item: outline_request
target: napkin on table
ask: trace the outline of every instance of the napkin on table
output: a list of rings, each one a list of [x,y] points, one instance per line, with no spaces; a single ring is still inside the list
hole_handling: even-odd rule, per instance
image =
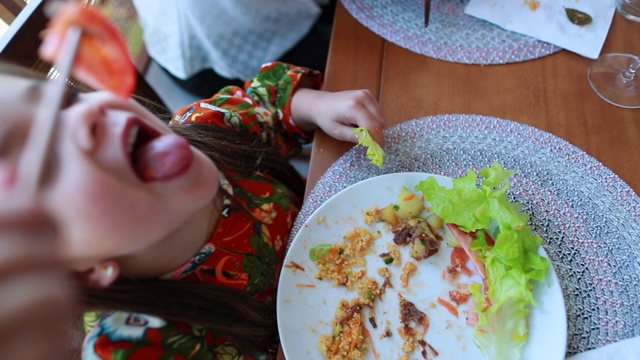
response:
[[[488,21],[505,29],[535,38],[550,43],[588,58],[594,59],[598,57],[604,43],[612,21],[615,10],[614,0],[470,0],[465,9],[466,14]],[[565,12],[565,8],[575,9],[589,14],[593,20],[591,24],[582,26],[571,23]]]
[[[640,359],[640,337],[635,337],[614,343],[598,348],[575,355],[566,360],[629,360]]]

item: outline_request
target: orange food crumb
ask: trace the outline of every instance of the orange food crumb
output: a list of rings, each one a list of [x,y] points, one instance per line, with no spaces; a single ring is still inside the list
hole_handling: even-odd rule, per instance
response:
[[[531,11],[536,11],[540,6],[540,2],[537,0],[524,0],[525,4],[528,6]]]
[[[456,307],[452,304],[449,302],[445,300],[440,297],[438,297],[437,300],[437,302],[443,306],[451,313],[456,317],[460,316],[459,315],[457,307]]]
[[[285,265],[285,267],[289,268],[293,270],[298,270],[305,271],[304,267],[303,267],[297,263],[293,261],[289,262],[291,263]]]
[[[299,283],[295,284],[296,287],[311,288],[315,288],[316,286],[315,284],[305,283]]]

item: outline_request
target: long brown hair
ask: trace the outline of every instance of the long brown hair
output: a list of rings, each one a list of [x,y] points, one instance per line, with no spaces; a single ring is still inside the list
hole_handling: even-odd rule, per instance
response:
[[[230,170],[246,175],[251,175],[258,172],[271,175],[277,180],[287,185],[289,189],[301,198],[304,194],[305,184],[302,178],[295,168],[272,146],[264,142],[259,136],[230,129],[194,123],[173,125],[172,129],[177,133],[188,139],[192,145],[211,158],[214,163],[224,172]]]

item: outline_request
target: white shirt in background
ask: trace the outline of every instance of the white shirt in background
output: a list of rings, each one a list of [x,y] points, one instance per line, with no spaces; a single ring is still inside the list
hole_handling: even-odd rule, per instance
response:
[[[227,78],[244,80],[253,77],[264,63],[276,60],[300,41],[308,32],[321,14],[320,4],[324,4],[327,0],[133,0],[144,32],[145,45],[150,56],[160,65],[176,77],[184,80],[204,69],[212,69],[220,75]]]

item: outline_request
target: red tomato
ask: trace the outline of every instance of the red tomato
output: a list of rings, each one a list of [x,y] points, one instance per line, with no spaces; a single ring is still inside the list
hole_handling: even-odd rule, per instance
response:
[[[39,49],[39,55],[47,61],[54,62],[59,57],[65,34],[70,27],[77,26],[82,29],[82,36],[75,59],[72,74],[79,80],[96,89],[103,90],[108,90],[122,97],[129,97],[135,90],[138,75],[131,58],[127,44],[122,35],[106,16],[102,14],[92,7],[86,6],[74,1],[69,1],[56,12],[44,32],[43,41]]]
[[[449,292],[449,296],[451,300],[459,304],[463,304],[467,302],[472,294],[468,291],[458,290],[452,290]]]
[[[461,271],[467,275],[472,277],[473,273],[467,266],[467,261],[469,260],[469,256],[463,248],[459,247],[460,248],[454,248],[451,254],[451,265],[455,268]]]

